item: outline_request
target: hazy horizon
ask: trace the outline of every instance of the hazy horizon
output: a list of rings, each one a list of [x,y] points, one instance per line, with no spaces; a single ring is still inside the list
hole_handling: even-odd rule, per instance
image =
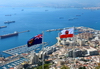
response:
[[[89,1],[85,0],[80,0],[82,1],[78,0],[73,0],[75,1],[71,0],[2,0],[4,1],[0,1],[0,6],[3,7],[38,7],[39,5],[39,7],[43,6],[52,7],[67,7],[71,6],[76,7],[89,7],[100,6],[100,1],[98,0],[93,1],[95,0],[87,0]]]

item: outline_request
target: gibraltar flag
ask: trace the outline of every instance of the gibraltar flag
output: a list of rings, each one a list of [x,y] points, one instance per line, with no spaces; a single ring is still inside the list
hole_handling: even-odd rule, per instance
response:
[[[64,38],[73,37],[74,35],[74,28],[69,28],[71,29],[62,30],[61,33],[60,38]]]

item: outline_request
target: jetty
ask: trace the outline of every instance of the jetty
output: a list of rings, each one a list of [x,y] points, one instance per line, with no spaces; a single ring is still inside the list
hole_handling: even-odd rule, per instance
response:
[[[46,32],[58,31],[62,31],[61,30],[70,28],[72,27],[69,27],[65,28],[53,29],[46,30]]]
[[[20,33],[31,32],[29,31],[31,30],[25,30],[27,31],[17,32]]]
[[[51,30],[46,30],[46,32],[58,31],[64,30],[62,29],[49,29]]]

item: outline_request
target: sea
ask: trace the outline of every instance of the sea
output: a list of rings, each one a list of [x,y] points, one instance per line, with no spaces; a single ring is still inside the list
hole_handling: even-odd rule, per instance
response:
[[[0,26],[8,26],[5,28],[0,29],[0,35],[3,35],[15,32],[15,31],[19,32],[29,30],[31,31],[29,32],[20,33],[18,36],[15,36],[3,39],[0,39],[0,49],[1,53],[2,51],[10,49],[16,47],[21,46],[27,44],[27,41],[31,38],[43,32],[44,32],[43,41],[43,42],[47,42],[48,44],[48,46],[52,46],[52,45],[56,44],[57,40],[56,37],[58,37],[58,33],[61,31],[58,31],[46,32],[46,30],[54,29],[58,29],[70,27],[77,27],[81,26],[88,27],[98,30],[100,30],[100,10],[91,10],[79,8],[61,8],[45,7],[0,7]],[[5,24],[4,22],[7,21],[15,21],[15,23]]]

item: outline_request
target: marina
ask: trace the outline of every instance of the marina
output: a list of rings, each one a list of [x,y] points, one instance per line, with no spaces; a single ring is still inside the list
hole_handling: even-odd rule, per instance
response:
[[[27,47],[27,45],[24,45],[10,49],[3,51],[5,53],[12,55],[18,55],[24,53],[29,52],[33,50],[34,50],[40,46],[40,44],[36,45],[35,45],[31,47]]]
[[[1,65],[0,64],[0,69],[9,69],[19,65],[20,64],[21,64],[28,61],[28,60],[29,59],[16,57],[12,59],[12,62],[9,61]],[[7,64],[6,65],[6,63],[7,63]]]

